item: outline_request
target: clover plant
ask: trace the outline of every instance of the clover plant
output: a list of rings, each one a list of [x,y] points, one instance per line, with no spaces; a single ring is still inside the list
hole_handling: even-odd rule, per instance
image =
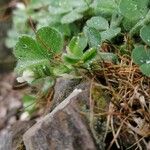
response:
[[[144,42],[146,42],[144,43],[148,45],[146,46],[142,45],[139,46],[134,48],[132,53],[132,57],[135,63],[139,65],[140,67],[140,69],[145,75],[150,77],[150,48],[148,46],[150,46],[150,25],[145,25],[141,28],[140,32],[140,36],[143,41]]]
[[[41,1],[43,0],[36,1],[34,0],[29,3],[25,9],[14,10],[13,28],[8,33],[7,46],[12,47],[15,42],[14,54],[18,61],[17,65],[15,69],[21,77],[17,81],[27,81],[31,83],[37,79],[49,76],[53,79],[56,79],[57,77],[67,73],[68,74],[77,69],[82,67],[88,70],[96,61],[105,62],[112,61],[110,62],[118,64],[120,60],[117,58],[117,54],[120,53],[124,48],[124,52],[131,57],[136,65],[138,65],[143,74],[150,77],[150,19],[149,0],[72,0],[49,0]],[[112,48],[108,51],[104,51],[102,47],[104,42],[109,42],[111,46],[116,48]],[[130,49],[127,48],[128,41],[124,40],[126,36],[132,41],[130,44]],[[9,43],[12,39],[13,44]],[[20,36],[18,40],[16,38]]]

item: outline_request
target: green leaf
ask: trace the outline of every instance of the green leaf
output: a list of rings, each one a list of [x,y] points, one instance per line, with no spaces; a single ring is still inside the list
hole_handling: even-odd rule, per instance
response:
[[[35,60],[29,59],[31,60],[19,60],[15,69],[15,71],[19,73],[20,75],[24,70],[29,69],[33,70],[36,75],[34,75],[38,78],[46,75],[44,74],[43,69],[45,67],[47,67],[49,70],[49,75],[51,75],[50,68],[50,64],[48,59],[46,58],[41,59],[37,58]]]
[[[142,27],[140,31],[140,36],[145,43],[150,46],[150,25],[146,25]]]
[[[122,22],[123,26],[126,31],[128,31],[137,23],[135,21],[127,19],[128,18],[124,18]]]
[[[50,2],[49,0],[41,0],[43,1],[37,0],[32,0],[30,1],[30,5],[28,5],[28,7],[33,9],[34,8],[40,8],[40,7],[48,5]]]
[[[83,31],[84,31],[85,36],[88,38],[88,42],[91,47],[99,47],[99,46],[101,43],[101,36],[99,32],[95,29],[90,27],[85,26]]]
[[[36,34],[36,38],[42,48],[47,50],[49,53],[53,54],[60,53],[63,47],[63,39],[61,34],[55,29],[48,27],[43,27],[39,29]]]
[[[83,51],[87,45],[87,41],[86,37],[82,34],[83,35],[75,36],[73,37],[70,42],[68,46],[68,53],[75,56],[76,57],[81,57],[83,55]]]
[[[55,83],[54,79],[49,77],[47,77],[43,79],[42,77],[42,81],[43,85],[41,89],[41,90],[43,94],[47,94],[48,93],[50,89]],[[39,86],[39,81],[38,84]],[[44,80],[44,81],[43,82],[43,80]]]
[[[63,55],[63,60],[67,63],[71,64],[75,64],[80,61],[80,59],[69,56],[66,54]]]
[[[95,57],[97,53],[97,49],[96,48],[92,48],[88,50],[83,54],[82,59],[85,63],[91,61],[94,57],[95,59]]]
[[[139,65],[140,65],[140,69],[143,74],[149,77],[150,77],[150,49],[145,47],[142,45],[140,46],[139,46],[135,48],[134,49],[132,52],[132,58],[134,62],[135,63]]]
[[[36,41],[34,40],[30,37],[26,36],[21,36],[23,37],[20,37],[15,47],[14,52],[15,57],[19,60],[18,61],[16,69],[17,72],[20,73],[25,70],[29,68],[33,68],[38,67],[41,65],[44,65],[49,66],[49,58],[48,54],[46,50],[40,48]]]
[[[139,65],[140,65],[150,62],[150,49],[145,47],[142,45],[140,46],[139,46],[133,49],[132,54],[132,56],[131,56],[134,62],[135,63]]]
[[[25,110],[26,111],[30,114],[31,114],[35,111],[35,107],[36,97],[31,95],[24,95],[23,100],[23,106]]]
[[[139,0],[121,0],[119,7],[120,9],[121,14],[124,16],[126,24],[129,26],[130,23],[132,26],[138,22],[139,20],[144,18],[148,11],[148,4],[149,0],[141,0],[143,1]]]
[[[57,7],[66,7],[66,6],[70,8],[74,8],[86,5],[87,4],[83,1],[85,0],[49,0],[51,5]]]
[[[118,6],[118,2],[121,0],[94,0],[92,7],[93,7],[95,13],[99,15],[99,14],[105,16],[109,16],[110,17],[116,10],[117,12]]]
[[[62,64],[63,65],[55,66],[55,68],[53,70],[53,74],[56,76],[60,76],[65,73],[69,73],[70,71],[70,69],[66,66]]]
[[[49,8],[49,13],[52,15],[58,15],[70,12],[72,9],[73,8],[65,7],[57,7],[49,6],[48,10]]]
[[[100,52],[99,54],[98,52],[97,59],[102,61],[109,62],[117,63],[118,62],[118,58],[116,54],[112,53]]]
[[[52,16],[54,15],[49,16],[47,15],[43,17],[40,17],[40,19],[38,19],[38,23],[36,27],[37,30],[43,27],[48,25],[53,28],[54,25],[59,24],[60,24],[60,19],[63,17],[59,15],[56,15]]]
[[[140,69],[143,74],[149,77],[150,77],[150,62],[145,64],[144,64],[140,66]]]
[[[148,4],[149,0],[141,0],[143,1],[139,0],[121,0],[119,7],[121,12],[124,17],[131,19],[136,20],[145,16],[148,10]]]
[[[46,52],[41,50],[38,45],[37,42],[30,37],[28,36],[21,36],[16,44],[14,51],[14,53],[17,58],[22,60],[33,59],[33,60],[37,58],[37,57],[40,58],[45,58],[47,53]]]
[[[55,24],[50,26],[54,28],[57,30],[64,36],[70,36],[71,34],[71,30],[69,25],[67,24]]]
[[[112,29],[114,28],[109,28],[108,30],[101,32],[101,35],[102,41],[106,40],[110,40],[116,36],[121,32],[121,28],[117,27],[119,28]]]
[[[94,28],[101,31],[103,30],[107,30],[109,27],[108,21],[104,18],[100,16],[96,16],[98,17],[93,17],[85,23],[88,25],[86,26]]]
[[[111,19],[110,24],[110,28],[117,28],[120,24],[123,18],[123,16],[117,13],[113,13]]]
[[[71,11],[71,12],[67,14],[62,17],[61,22],[63,24],[68,24],[80,19],[84,16],[83,15],[78,13],[79,12],[73,11]]]
[[[82,13],[88,10],[88,7],[86,6],[82,6],[75,8],[74,11],[80,13]]]

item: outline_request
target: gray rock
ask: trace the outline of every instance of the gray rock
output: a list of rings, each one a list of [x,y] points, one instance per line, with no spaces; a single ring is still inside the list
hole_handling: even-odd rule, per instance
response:
[[[80,113],[80,107],[79,107],[82,100],[81,96],[82,92],[80,93],[75,91],[70,94],[65,100],[55,107],[55,109],[32,127],[23,135],[23,140],[27,150],[96,150],[96,147],[87,123],[87,120]]]
[[[21,146],[22,146],[23,141],[22,137],[25,132],[36,122],[34,121],[19,121],[15,123],[12,127],[10,131],[10,133],[12,137],[12,146],[11,150],[16,150]]]
[[[11,150],[12,148],[12,136],[8,131],[4,131],[6,132],[0,135],[0,150]]]
[[[54,88],[55,94],[54,92],[53,103],[51,109],[52,110],[70,94],[80,82],[81,79],[68,79],[70,80],[62,78],[58,78],[56,81],[56,83]]]
[[[33,121],[18,121],[20,122],[16,122],[12,127],[9,132],[8,130],[7,130],[0,135],[0,150],[17,150],[22,147],[23,147],[23,143],[22,136],[28,128],[29,129],[35,122]]]

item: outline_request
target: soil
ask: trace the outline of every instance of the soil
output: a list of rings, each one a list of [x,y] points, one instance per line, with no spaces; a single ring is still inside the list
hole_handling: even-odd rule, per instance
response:
[[[19,91],[13,89],[13,83],[15,79],[15,74],[13,73],[2,73],[4,74],[0,74],[0,139],[8,133],[8,131],[14,123],[21,119],[21,117],[20,117],[22,113],[18,111],[22,108],[22,104],[21,99],[23,95],[23,92]]]

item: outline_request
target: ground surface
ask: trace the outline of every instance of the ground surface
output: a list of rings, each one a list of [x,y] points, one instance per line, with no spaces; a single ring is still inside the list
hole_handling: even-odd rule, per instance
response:
[[[0,139],[2,139],[4,135],[5,136],[12,125],[18,120],[20,120],[20,114],[22,113],[18,113],[19,110],[22,106],[21,97],[22,99],[22,92],[15,90],[13,90],[13,83],[15,79],[15,75],[12,73],[6,73],[4,74],[0,74]]]

